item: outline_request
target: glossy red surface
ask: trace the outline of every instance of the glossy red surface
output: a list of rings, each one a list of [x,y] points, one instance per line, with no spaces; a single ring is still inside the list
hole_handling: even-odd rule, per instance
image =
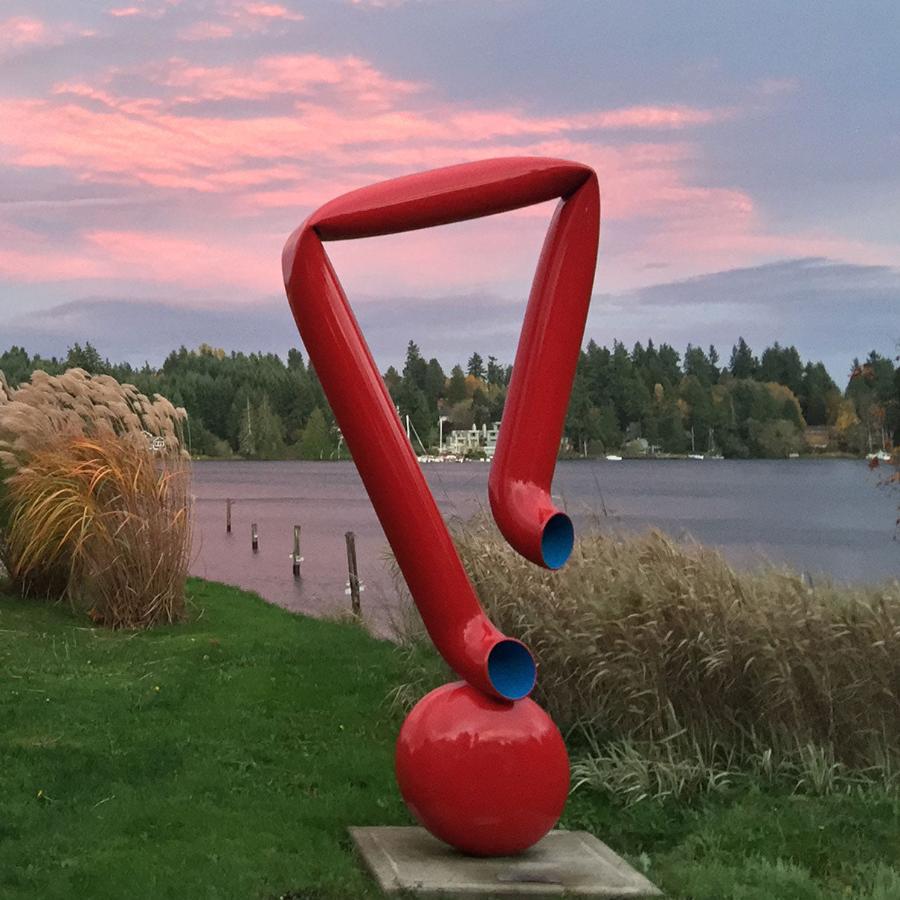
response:
[[[549,488],[592,284],[599,224],[599,199],[596,176],[590,168],[561,159],[513,158],[470,163],[387,181],[341,196],[317,210],[287,241],[282,260],[286,288],[293,315],[384,530],[433,642],[451,667],[470,684],[489,695],[514,699],[528,695],[534,684],[535,668],[530,655],[519,643],[503,636],[486,617],[470,584],[390,398],[321,242],[363,237],[433,226],[510,210],[558,197],[562,198],[545,243],[527,312],[491,479],[491,505],[501,531],[519,552],[541,565],[561,565],[571,526],[550,501]]]
[[[489,479],[489,497],[494,518],[509,543],[531,562],[553,569],[561,567],[571,551],[574,535],[570,520],[551,502],[550,489],[590,301],[596,263],[600,215],[599,193],[596,175],[592,174],[565,200],[559,204],[547,234],[529,298]]]
[[[461,681],[433,690],[416,705],[401,729],[396,752],[396,770],[401,792],[412,813],[432,834],[465,853],[489,856],[510,855],[523,851],[541,839],[559,821],[569,788],[568,761],[563,739],[549,716],[529,698],[511,703],[490,699]]]

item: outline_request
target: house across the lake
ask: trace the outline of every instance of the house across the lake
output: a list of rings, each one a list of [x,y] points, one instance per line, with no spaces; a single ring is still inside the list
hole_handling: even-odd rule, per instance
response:
[[[495,421],[489,428],[486,424],[479,428],[474,424],[470,429],[466,430],[457,429],[452,432],[445,446],[447,452],[457,456],[464,456],[476,451],[482,451],[488,459],[492,458],[495,452],[500,423]]]

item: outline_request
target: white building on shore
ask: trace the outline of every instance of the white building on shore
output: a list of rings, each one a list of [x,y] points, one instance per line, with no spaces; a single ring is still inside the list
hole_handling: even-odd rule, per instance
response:
[[[483,452],[488,459],[492,458],[495,452],[500,423],[495,421],[490,427],[484,425],[480,428],[474,425],[468,430],[457,429],[452,432],[445,445],[446,452],[458,456],[463,456],[478,451]]]

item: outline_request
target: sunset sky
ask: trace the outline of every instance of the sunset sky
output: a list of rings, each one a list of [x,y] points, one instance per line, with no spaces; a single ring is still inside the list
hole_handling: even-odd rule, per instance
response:
[[[896,354],[900,331],[900,4],[885,3],[701,3],[504,0],[322,0],[288,3],[218,0],[123,0],[117,3],[0,0],[0,350],[19,342],[33,352],[63,354],[71,342],[90,340],[110,358],[156,363],[175,345],[208,342],[231,349],[285,351],[298,343],[281,285],[280,252],[285,239],[313,208],[348,189],[419,170],[497,155],[547,155],[587,162],[599,173],[603,206],[600,258],[588,334],[602,344],[614,338],[716,344],[724,358],[740,333],[758,351],[773,340],[796,344],[804,356],[823,359],[840,382],[855,355]],[[397,363],[410,337],[449,367],[476,349],[511,361],[525,298],[552,206],[411,234],[328,246],[380,364]]]

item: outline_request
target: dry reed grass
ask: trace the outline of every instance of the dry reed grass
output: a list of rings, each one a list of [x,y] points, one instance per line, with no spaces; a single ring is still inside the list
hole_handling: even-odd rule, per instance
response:
[[[184,609],[184,590],[190,551],[189,462],[181,448],[181,426],[185,414],[157,395],[151,401],[130,385],[120,385],[108,376],[90,376],[80,370],[71,370],[57,378],[35,371],[31,383],[12,391],[0,380],[0,464],[4,470],[2,538],[0,553],[16,588],[26,595],[66,599],[87,608],[96,621],[111,627],[143,627],[180,618]],[[159,451],[151,450],[148,436],[158,438]]]
[[[182,425],[187,415],[183,408],[175,408],[167,399],[155,394],[152,400],[129,384],[120,384],[109,375],[90,375],[81,369],[73,368],[58,376],[51,376],[40,370],[34,371],[30,381],[15,389],[10,388],[0,372],[0,465],[11,471],[26,463],[31,453],[44,447],[58,435],[100,437],[107,435],[133,435],[161,439],[163,455],[183,454]]]
[[[677,543],[659,532],[630,537],[588,536],[581,538],[567,566],[556,573],[538,569],[513,552],[489,522],[478,520],[458,529],[455,539],[485,610],[502,630],[527,642],[540,663],[537,697],[563,729],[580,729],[587,737],[589,756],[604,765],[575,775],[589,781],[625,772],[628,759],[654,763],[670,771],[645,775],[649,780],[679,776],[691,786],[728,784],[731,772],[768,769],[815,781],[817,769],[828,769],[832,778],[864,771],[894,783],[900,749],[900,582],[874,587],[845,587],[823,582],[813,586],[800,574],[770,568],[749,574],[735,572],[718,552],[697,545]]]

